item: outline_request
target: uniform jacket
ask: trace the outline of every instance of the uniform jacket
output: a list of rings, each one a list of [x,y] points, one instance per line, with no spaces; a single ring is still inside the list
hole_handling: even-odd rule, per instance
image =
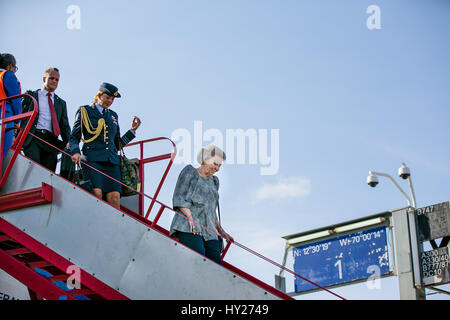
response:
[[[119,164],[118,150],[130,142],[136,136],[130,129],[121,137],[117,113],[110,109],[108,109],[106,116],[99,112],[95,105],[90,106],[83,106],[87,112],[91,124],[93,128],[98,128],[98,121],[102,118],[104,118],[106,127],[100,133],[97,138],[90,142],[83,144],[82,150],[83,154],[87,157],[87,161],[91,161],[104,162],[108,161],[114,164]],[[89,133],[82,123],[80,110],[82,107],[77,111],[77,115],[69,141],[71,154],[80,153],[79,143],[82,135],[85,140],[91,139],[94,135]]]
[[[67,109],[66,102],[54,93],[54,107],[58,122],[61,132],[62,143],[57,141],[58,137],[55,136],[55,141],[48,141],[53,144],[62,150],[69,140],[70,134],[70,128],[67,115]],[[31,98],[27,97],[24,97],[22,103],[22,113],[32,111],[34,106]],[[37,102],[39,105],[38,90],[33,91],[29,90],[26,93],[32,96]],[[32,140],[32,136],[28,135],[22,147],[25,148],[30,144]],[[34,134],[38,120],[38,115],[30,129],[30,132]],[[24,129],[28,121],[28,119],[22,121],[21,128]]]
[[[21,94],[20,84],[15,75],[12,71],[7,71],[0,68],[0,98],[4,98],[13,96]],[[8,101],[7,103],[6,101],[5,117],[9,117],[11,116],[20,114],[21,111],[20,98]]]

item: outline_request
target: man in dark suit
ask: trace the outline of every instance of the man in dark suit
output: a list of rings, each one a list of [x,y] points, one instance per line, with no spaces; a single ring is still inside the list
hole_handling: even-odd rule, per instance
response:
[[[27,91],[26,93],[34,97],[38,103],[39,108],[39,112],[30,130],[30,132],[46,142],[46,143],[30,135],[26,139],[23,145],[23,150],[26,156],[54,172],[56,170],[58,150],[47,144],[48,143],[54,146],[59,149],[64,149],[68,144],[71,129],[68,122],[66,102],[55,94],[55,90],[57,89],[60,77],[58,68],[50,68],[45,71],[43,79],[43,88],[35,91]],[[29,97],[25,97],[22,102],[22,113],[34,110],[32,101]],[[20,127],[25,128],[27,121],[23,121]],[[61,135],[62,141],[57,138]]]

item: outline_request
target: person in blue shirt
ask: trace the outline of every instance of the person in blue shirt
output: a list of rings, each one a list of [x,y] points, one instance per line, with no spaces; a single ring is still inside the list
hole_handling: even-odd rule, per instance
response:
[[[2,99],[13,96],[20,95],[21,91],[20,84],[15,74],[18,69],[15,58],[12,54],[4,53],[0,55],[0,99]],[[6,102],[5,111],[5,118],[20,114],[21,112],[21,98],[12,100]],[[4,158],[9,148],[12,146],[14,137],[14,130],[10,129],[5,132],[3,155]],[[6,125],[6,129],[11,128],[16,124],[11,122]]]
[[[92,105],[83,106],[79,108],[69,141],[70,152],[74,162],[80,163],[81,159],[81,154],[79,146],[80,139],[84,142],[82,149],[83,155],[86,156],[86,164],[121,182],[120,165],[120,161],[118,155],[118,150],[123,147],[135,138],[135,133],[141,123],[138,117],[133,117],[131,128],[121,137],[117,113],[108,108],[113,104],[115,98],[121,97],[116,86],[109,83],[102,83]],[[86,166],[86,172],[92,184],[94,195],[102,200],[104,194],[107,201],[120,210],[120,204],[121,184]]]

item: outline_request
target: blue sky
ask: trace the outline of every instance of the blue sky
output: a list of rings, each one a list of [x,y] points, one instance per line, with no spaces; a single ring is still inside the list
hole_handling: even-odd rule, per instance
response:
[[[443,0],[377,0],[313,1],[309,0],[179,1],[0,1],[0,51],[14,53],[19,67],[17,75],[24,90],[41,88],[43,71],[52,65],[61,69],[61,79],[57,94],[67,101],[69,120],[73,125],[74,113],[80,105],[90,104],[101,82],[110,82],[118,86],[123,98],[116,100],[111,108],[118,112],[121,128],[129,128],[133,114],[139,116],[143,123],[138,132],[138,140],[161,136],[170,137],[175,130],[186,129],[190,134],[193,147],[195,121],[201,121],[203,132],[213,128],[225,137],[227,130],[279,130],[279,169],[274,175],[261,175],[262,163],[249,164],[247,148],[245,164],[224,164],[218,175],[221,181],[221,208],[224,227],[241,243],[281,263],[284,247],[283,236],[402,207],[407,203],[390,182],[383,178],[375,190],[367,186],[365,180],[370,169],[395,175],[403,161],[410,167],[419,207],[449,201],[450,164],[449,153],[450,47],[448,40],[450,3]],[[381,290],[370,290],[363,284],[335,290],[349,299],[398,299],[396,277],[383,279]],[[227,260],[272,284],[276,268],[263,266],[258,260],[233,247]],[[185,164],[174,165],[159,199],[169,204],[178,174]],[[366,25],[369,5],[378,5],[381,13],[381,29],[369,30]],[[71,15],[65,11],[71,4],[80,7],[80,29],[69,29],[66,24]],[[311,298],[326,299],[330,295],[314,294]],[[168,215],[160,221],[167,226],[171,222]],[[430,295],[427,299],[443,299],[443,295]],[[288,280],[288,291],[293,289],[293,280]],[[193,162],[197,150],[189,150]],[[408,184],[399,182],[406,191]]]

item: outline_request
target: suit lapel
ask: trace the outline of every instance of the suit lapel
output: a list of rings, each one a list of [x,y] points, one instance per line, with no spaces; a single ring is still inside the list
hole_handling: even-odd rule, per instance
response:
[[[31,91],[30,95],[32,95],[35,99],[37,103],[37,104],[39,108],[39,93],[40,89],[35,90],[37,91]]]
[[[30,91],[29,94],[35,99],[38,106],[38,111],[39,109],[39,93],[40,89],[35,90],[37,91]],[[35,119],[32,126],[31,130],[33,134],[36,127],[38,121],[39,115],[40,114],[38,114]],[[31,102],[30,109],[32,104]],[[28,111],[32,111],[31,109]]]

